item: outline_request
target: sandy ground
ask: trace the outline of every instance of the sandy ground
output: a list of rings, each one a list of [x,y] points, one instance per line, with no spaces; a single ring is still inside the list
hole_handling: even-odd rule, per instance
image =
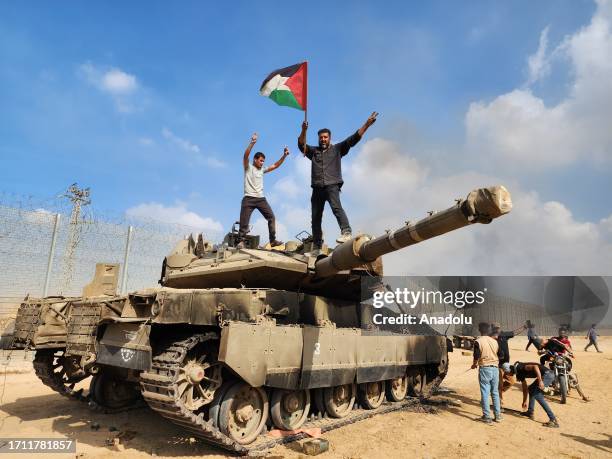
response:
[[[472,357],[457,350],[452,354],[450,372],[443,386],[453,391],[445,396],[453,400],[452,405],[439,408],[438,414],[422,414],[411,412],[398,412],[373,418],[324,434],[330,443],[330,451],[322,455],[329,458],[380,457],[472,457],[499,454],[506,457],[612,457],[612,398],[610,384],[612,377],[612,338],[603,337],[600,341],[605,353],[583,352],[584,338],[573,338],[574,347],[578,349],[575,367],[584,390],[592,401],[584,403],[573,391],[566,405],[559,404],[556,398],[548,399],[561,424],[561,429],[547,429],[540,424],[546,420],[545,412],[536,404],[535,422],[518,416],[521,405],[521,392],[519,384],[506,393],[504,421],[500,424],[487,425],[474,421],[481,414],[476,371],[468,370]],[[16,360],[12,360],[8,372],[0,372],[0,437],[72,437],[78,439],[77,457],[103,457],[120,455],[125,457],[170,456],[190,456],[227,457],[224,453],[185,436],[182,431],[146,408],[120,414],[109,415],[93,412],[83,404],[65,399],[43,386],[29,369],[31,364],[21,356]],[[512,360],[535,361],[536,353],[524,351],[525,338],[511,339]],[[284,457],[302,456],[299,442],[273,449],[269,456]],[[128,439],[118,446],[105,446],[106,441],[120,433]],[[93,423],[100,424],[98,431],[91,428]],[[0,357],[0,369],[4,367]],[[119,430],[111,433],[111,427]]]

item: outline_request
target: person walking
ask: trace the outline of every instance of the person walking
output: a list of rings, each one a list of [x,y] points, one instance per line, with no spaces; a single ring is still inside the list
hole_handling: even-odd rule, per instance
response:
[[[535,324],[534,324],[529,320],[528,319],[526,323],[527,329],[527,331],[528,343],[525,349],[527,351],[529,350],[530,346],[535,343],[535,339],[539,338],[538,337],[537,334],[535,330]]]
[[[479,331],[481,336],[475,340],[473,353],[474,359],[471,369],[479,368],[479,380],[481,399],[481,404],[483,415],[477,419],[490,425],[493,421],[490,414],[489,397],[493,400],[494,422],[502,422],[500,399],[499,396],[499,374],[498,365],[501,355],[499,345],[496,339],[489,336],[491,329],[489,324],[484,322],[479,324]]]
[[[594,346],[596,350],[599,354],[600,353],[604,352],[599,349],[598,344],[597,338],[598,336],[597,332],[595,328],[597,324],[592,324],[591,328],[589,329],[585,338],[589,340],[589,342],[584,349],[585,353],[586,352],[590,346]]]

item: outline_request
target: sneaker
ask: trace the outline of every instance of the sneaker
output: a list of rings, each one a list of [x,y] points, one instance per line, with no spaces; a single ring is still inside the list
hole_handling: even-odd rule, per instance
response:
[[[545,427],[554,428],[558,428],[560,427],[558,422],[555,418],[555,420],[550,420],[542,425]]]
[[[486,424],[492,424],[492,419],[483,415],[479,418],[477,418],[478,421],[483,422]]]
[[[280,246],[284,244],[284,242],[275,239],[269,242],[271,247],[275,247]]]
[[[336,242],[340,244],[348,241],[352,239],[352,233],[350,232],[343,232],[340,237],[339,236],[336,240]]]
[[[500,415],[494,418],[494,422],[499,423],[501,423],[503,421],[503,417],[504,416]]]
[[[534,419],[534,415],[528,411],[527,411],[519,413],[522,416],[527,417],[532,420]]]
[[[604,352],[600,350],[596,351],[599,353],[603,353]]]

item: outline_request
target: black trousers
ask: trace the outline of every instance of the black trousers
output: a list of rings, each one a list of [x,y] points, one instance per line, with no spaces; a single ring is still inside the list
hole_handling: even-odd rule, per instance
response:
[[[249,232],[249,223],[252,212],[256,209],[261,213],[268,223],[269,238],[270,242],[276,240],[275,217],[273,212],[265,197],[260,198],[248,196],[244,196],[241,203],[239,237],[242,238]]]
[[[322,230],[321,226],[323,213],[325,202],[328,202],[338,222],[341,232],[351,232],[351,228],[346,214],[342,206],[340,199],[340,189],[341,185],[335,184],[322,187],[313,187],[311,200],[313,241],[315,245],[322,245],[323,241]]]

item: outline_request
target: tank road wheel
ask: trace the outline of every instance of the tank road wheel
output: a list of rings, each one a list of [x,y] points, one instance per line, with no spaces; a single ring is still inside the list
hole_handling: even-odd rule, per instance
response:
[[[45,349],[36,351],[33,363],[36,374],[43,383],[62,395],[70,397],[80,397],[81,390],[75,392],[74,387],[76,383],[88,377],[80,368],[77,358],[70,356],[65,356],[65,350]]]
[[[327,413],[334,418],[341,418],[347,416],[352,409],[355,401],[356,393],[356,385],[354,384],[349,384],[325,388],[324,393],[324,401]]]
[[[212,401],[216,390],[221,384],[221,367],[205,360],[207,356],[201,354],[198,358],[190,358],[179,370],[175,382],[177,389],[177,394],[187,409],[194,412],[198,410],[203,406]]]
[[[112,374],[104,373],[100,373],[93,376],[90,385],[90,395],[95,403],[104,408],[113,409],[119,409],[133,405],[141,396],[138,386]]]
[[[276,389],[273,393],[271,401],[271,414],[274,425],[279,428],[285,430],[294,430],[299,428],[307,419],[310,408],[310,390],[296,390],[296,391]]]
[[[268,398],[265,391],[260,388],[255,388],[243,382],[238,382],[229,388],[224,397],[219,412],[219,427],[222,432],[227,435],[239,444],[248,444],[253,442],[265,426],[267,420],[269,405]]]
[[[388,380],[386,384],[386,392],[387,400],[393,402],[399,402],[405,399],[408,391],[408,377],[404,376],[396,379]]]
[[[377,382],[372,382],[359,384],[358,388],[359,400],[362,407],[366,409],[375,409],[381,406],[385,397],[385,384],[382,380]]]
[[[208,418],[209,422],[212,422],[215,427],[219,428],[219,413],[222,402],[226,393],[236,382],[235,380],[231,380],[223,383],[215,392],[214,397],[208,408]]]

